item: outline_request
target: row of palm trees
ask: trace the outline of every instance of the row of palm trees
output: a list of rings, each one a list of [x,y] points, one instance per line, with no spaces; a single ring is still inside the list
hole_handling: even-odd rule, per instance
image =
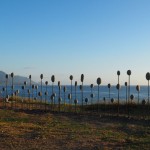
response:
[[[36,100],[39,95],[41,99],[40,101],[42,104],[43,88],[43,74],[40,75],[41,83],[41,89],[38,93],[38,85],[31,85],[31,75],[29,75],[30,83],[30,87],[27,91],[28,93],[29,103],[31,99],[31,97],[30,96],[32,91],[32,100],[34,99]],[[129,70],[128,69],[127,74],[129,77],[128,82],[129,83],[125,82],[126,90],[126,104],[129,104],[130,100],[134,99],[134,95],[130,95],[130,82],[131,70]],[[116,88],[118,91],[118,102],[117,100],[118,106],[118,113],[119,113],[120,95],[120,91],[121,87],[119,81],[120,73],[121,75],[120,71],[117,71],[118,81]],[[81,96],[82,108],[83,110],[84,100],[83,96],[84,92],[84,88],[83,84],[84,80],[84,74],[81,74],[81,83],[83,83],[79,86],[81,91]],[[14,74],[13,72],[9,75],[11,76],[12,80],[12,84],[11,88],[12,94],[11,93],[12,98],[17,95],[19,94],[19,90],[18,90],[14,92],[14,84],[13,82],[14,78]],[[51,97],[50,97],[52,101],[55,100],[56,95],[54,92],[54,88],[55,76],[53,75],[51,76],[52,88],[52,93]],[[100,88],[101,82],[102,82],[100,77],[98,77],[96,83],[97,81],[98,89],[98,96],[97,103],[99,104],[100,102]],[[72,83],[73,79],[73,75],[70,75],[71,87],[70,92],[71,90],[71,92],[69,95],[68,93],[69,104],[72,105]],[[5,98],[9,99],[7,87],[8,87],[8,80],[9,76],[7,73],[6,76],[6,89],[4,87],[3,90],[4,91],[6,90],[6,94]],[[149,103],[149,88],[150,72],[146,73],[146,78],[148,81],[148,105]],[[61,99],[62,100],[60,92],[61,88],[60,81],[58,81],[59,92],[58,101],[60,106]],[[45,103],[46,105],[48,94],[47,88],[48,84],[48,81],[45,82],[46,87],[45,96]],[[23,92],[22,97],[25,97],[25,90],[28,82],[24,81],[24,85],[22,87]],[[91,99],[91,103],[92,105],[93,96],[94,98],[93,89],[94,85],[92,84],[90,85],[91,89],[91,96],[90,94]],[[77,80],[76,82],[75,80],[75,97],[74,104],[76,105],[78,102],[76,95]],[[140,86],[138,85],[137,84],[136,89],[138,92],[138,105],[139,103],[139,98]],[[66,97],[65,95],[66,89],[65,85],[63,89],[64,93],[64,104],[65,102]],[[109,100],[110,98],[110,93],[111,85],[109,82],[108,86],[109,92]],[[33,97],[33,92],[34,88],[36,91],[36,98]],[[86,105],[89,102],[88,98],[85,98]],[[115,101],[114,100],[112,97],[111,102]],[[11,107],[13,107],[13,103],[11,103]],[[104,100],[106,99],[104,98],[103,98]],[[99,107],[99,105],[97,106]],[[99,108],[97,109],[99,110]],[[55,101],[54,102],[55,104]],[[144,104],[144,101],[143,102]]]

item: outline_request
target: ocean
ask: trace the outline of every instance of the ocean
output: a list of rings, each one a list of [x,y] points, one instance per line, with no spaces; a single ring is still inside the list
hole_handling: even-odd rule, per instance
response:
[[[117,101],[118,99],[118,91],[116,88],[116,86],[112,86],[110,89],[110,98],[109,97],[109,90],[107,86],[99,86],[99,102],[103,102],[103,98],[105,97],[106,101],[106,103],[110,103],[110,100],[112,98]],[[93,87],[93,91],[91,92],[91,87],[89,86],[83,86],[83,100],[85,105],[85,98],[88,98],[88,104],[92,103],[96,103],[98,100],[98,86]],[[18,96],[23,97],[30,97],[28,96],[35,98],[35,97],[40,100],[41,98],[41,97],[37,96],[38,95],[37,93],[41,91],[41,87],[39,84],[38,89],[39,90],[33,89],[29,87],[31,86],[26,86],[24,90],[22,90],[21,86],[14,86],[14,92],[17,90],[19,90],[19,92]],[[56,93],[55,101],[58,102],[59,94],[60,93],[60,97],[62,98],[62,102],[63,104],[65,98],[65,103],[69,103],[68,94],[71,94],[71,86],[69,85],[66,86],[66,92],[63,91],[64,86],[61,86],[60,92],[59,93],[59,89],[57,85],[53,86],[53,92]],[[72,86],[72,104],[74,101],[76,96],[77,101],[78,100],[79,105],[80,104],[82,103],[82,93],[78,85],[76,88],[76,95],[75,92],[75,86]],[[47,89],[48,95],[45,98],[46,86],[44,85],[43,84],[42,88],[42,100],[46,100],[45,99],[49,102],[51,102],[52,88],[52,86],[47,86]],[[140,89],[139,96],[140,104],[143,99],[148,100],[148,87],[146,86],[141,86]],[[119,91],[119,97],[120,101],[124,103],[126,100],[126,88],[125,86],[121,86],[121,88]],[[134,95],[134,99],[133,101],[137,103],[138,99],[138,93],[136,89],[136,86],[130,86],[130,95],[132,94]],[[6,94],[6,89],[4,92],[2,86],[0,86],[0,97],[1,97],[5,98]],[[11,86],[8,86],[7,89],[8,96],[12,94]],[[91,94],[92,92],[94,96],[91,100]],[[28,94],[28,89],[30,89],[30,94]]]

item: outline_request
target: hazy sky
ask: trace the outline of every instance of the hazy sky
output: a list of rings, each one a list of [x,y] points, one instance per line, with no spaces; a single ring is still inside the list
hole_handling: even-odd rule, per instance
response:
[[[121,71],[120,81],[122,85],[128,78],[126,73],[128,69],[132,69],[131,84],[147,84],[145,77],[146,72],[150,72],[150,0],[0,0],[0,70],[9,73],[14,72],[14,74],[20,75],[28,77],[30,73],[36,82],[42,72],[44,75],[44,80],[48,80],[50,82],[51,75],[56,74],[56,81],[61,80],[62,84],[70,83],[69,78],[70,74],[73,74],[75,80],[79,80],[82,73],[85,75],[85,84],[96,83],[97,77],[101,77],[103,85],[108,83],[117,84],[117,70]]]

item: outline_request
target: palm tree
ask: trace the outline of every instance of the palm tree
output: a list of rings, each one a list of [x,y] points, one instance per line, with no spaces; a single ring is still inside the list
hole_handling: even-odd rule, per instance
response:
[[[36,96],[35,100],[37,100],[38,96],[38,85],[35,85],[36,92]],[[36,107],[37,109],[37,105],[36,103]]]
[[[126,106],[127,104],[127,86],[128,86],[127,82],[125,82],[126,92]]]
[[[118,79],[117,89],[118,91],[118,116],[119,114],[119,96],[120,92],[119,94],[120,88],[119,80],[120,72],[121,71],[117,71]]]
[[[83,89],[82,85],[79,86],[81,93],[81,103],[82,101],[82,87]],[[83,112],[83,107],[82,110]]]
[[[45,97],[45,112],[46,110],[46,106],[47,96],[48,94],[47,89],[48,81],[45,81],[46,88]]]
[[[75,81],[75,100],[76,98],[76,91],[77,85],[77,81]]]
[[[24,81],[24,100],[26,97],[25,89],[26,87],[27,83],[28,82]]]
[[[73,75],[70,75],[71,85],[71,96],[72,94],[72,85]],[[72,95],[70,100],[69,103],[70,104],[72,105]]]
[[[134,95],[132,95],[134,94],[130,95],[131,102],[131,104],[134,99]]]
[[[25,95],[25,86],[23,84],[22,89],[22,101],[21,106],[23,110],[23,103]]]
[[[82,111],[83,109],[83,84],[84,78],[84,74],[81,74],[81,78],[82,86]]]
[[[70,94],[68,94],[69,103],[72,98],[72,95]]]
[[[146,100],[144,98],[142,101],[142,105],[145,105],[146,104]]]
[[[41,97],[42,97],[42,92],[38,92],[38,96]],[[39,104],[40,106],[39,107],[41,108],[41,104]]]
[[[31,75],[29,75],[30,85],[30,90],[31,88]]]
[[[111,103],[114,103],[115,99],[113,97],[111,100]]]
[[[127,73],[128,77],[129,75],[128,88],[128,102],[129,104],[130,94],[130,80],[131,70],[128,70]]]
[[[66,103],[65,101],[66,97],[65,99],[66,94],[65,96],[66,90],[66,86],[63,87],[64,95],[64,112],[65,110],[65,103]]]
[[[129,113],[129,106],[130,94],[130,80],[131,70],[129,70],[128,69],[127,74],[129,77],[128,81],[129,79],[128,84],[128,118],[130,114]]]
[[[32,88],[32,109],[33,107],[34,94],[35,85],[33,83]]]
[[[111,98],[112,107],[111,108],[112,113],[113,111],[113,104],[115,100],[114,98]]]
[[[75,106],[75,113],[76,111],[76,107],[77,101],[76,94],[77,82],[76,80],[75,83],[75,98],[74,102]]]
[[[7,97],[8,93],[7,87],[9,75],[7,74],[5,75],[6,79],[6,95]]]
[[[61,93],[60,95],[61,91],[61,88],[60,81],[58,81],[59,93],[58,101],[59,105],[59,113],[60,111],[60,107],[61,97]]]
[[[40,75],[41,81],[41,105],[42,103],[42,84],[43,74]]]
[[[117,84],[117,86],[116,86],[117,90],[119,91],[121,87],[119,83]],[[120,104],[120,101],[119,101],[119,94],[118,94],[118,115],[119,115],[119,104]],[[118,92],[119,93],[119,92]]]
[[[137,84],[136,89],[138,93],[138,106],[139,104],[139,98],[140,86],[138,85]]]
[[[51,76],[52,86],[52,95],[54,93],[53,89],[53,85],[55,81],[55,76],[53,75]]]
[[[109,82],[108,86],[109,92],[109,100],[110,98],[110,92],[111,84]]]
[[[150,74],[148,71],[146,74],[146,78],[148,81],[148,106],[149,104],[149,86]]]
[[[74,100],[75,108],[75,114],[77,112],[77,108],[76,108],[78,101],[77,99]]]
[[[92,84],[90,86],[91,90],[91,94],[92,96],[93,90],[94,85]],[[92,98],[93,98],[91,95],[91,104],[92,106]]]
[[[13,95],[14,91],[13,92],[14,88],[13,81],[14,77],[14,73],[12,71],[11,75],[12,81],[12,98],[11,109],[13,106],[13,97],[14,93]]]
[[[128,105],[127,98],[128,100],[127,93],[127,86],[128,86],[127,82],[125,82],[126,92],[126,111],[127,113],[128,107],[127,109]]]
[[[94,94],[92,92],[90,96],[91,98],[91,105],[94,97]],[[94,110],[94,105],[92,105],[92,110]]]
[[[106,99],[107,98],[103,97],[104,105],[104,113],[106,109]]]
[[[99,111],[99,101],[100,103],[99,96],[99,87],[101,83],[101,78],[97,78],[98,90],[98,113]]]
[[[54,94],[55,93],[51,94],[51,98],[50,96],[51,102],[51,111],[53,107],[54,96],[55,98]]]
[[[85,98],[85,101],[87,107],[88,100],[89,102],[88,98]]]

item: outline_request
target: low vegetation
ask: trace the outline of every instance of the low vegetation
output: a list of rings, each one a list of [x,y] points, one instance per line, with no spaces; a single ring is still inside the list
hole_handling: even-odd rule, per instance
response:
[[[86,150],[117,149],[138,149],[149,150],[150,146],[150,120],[142,118],[127,118],[126,116],[106,115],[102,115],[99,113],[84,112],[80,113],[70,112],[46,112],[39,110],[28,110],[30,109],[22,110],[16,110],[0,109],[0,149],[3,150],[15,149],[16,150],[31,150],[42,149],[53,150],[81,150],[79,149]]]

